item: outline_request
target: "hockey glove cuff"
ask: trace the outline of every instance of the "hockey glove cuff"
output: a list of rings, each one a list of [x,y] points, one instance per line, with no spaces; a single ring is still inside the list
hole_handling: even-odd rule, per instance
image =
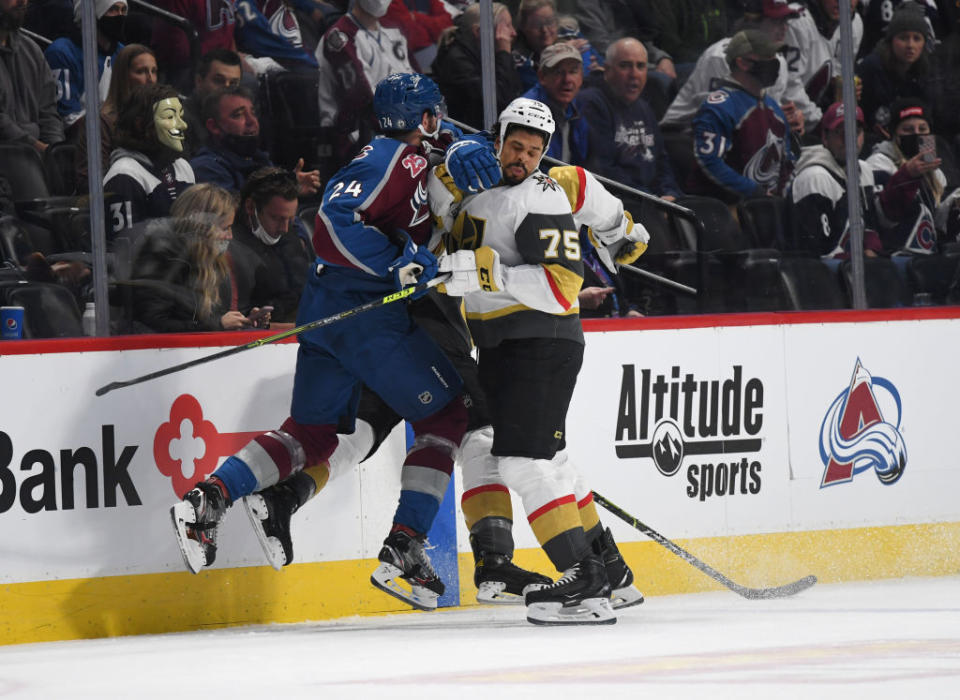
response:
[[[418,247],[408,238],[401,255],[392,262],[388,268],[388,272],[392,274],[395,288],[399,290],[411,285],[428,281],[436,276],[438,268],[436,257],[425,247]]]
[[[598,231],[590,230],[590,239],[598,249],[602,247],[607,249],[612,259],[619,264],[631,264],[646,251],[649,241],[649,234],[643,225],[634,222],[629,211],[624,211],[623,216],[617,226],[605,231]]]
[[[444,163],[455,184],[460,190],[471,193],[479,192],[496,186],[501,180],[501,173],[500,164],[490,144],[485,140],[476,140],[469,138],[465,138],[451,145],[447,150]]]
[[[504,285],[499,255],[495,250],[485,245],[475,250],[463,250],[441,256],[438,267],[440,273],[451,273],[451,278],[437,287],[440,292],[452,296],[462,296],[468,292],[485,291],[495,292],[503,290]]]

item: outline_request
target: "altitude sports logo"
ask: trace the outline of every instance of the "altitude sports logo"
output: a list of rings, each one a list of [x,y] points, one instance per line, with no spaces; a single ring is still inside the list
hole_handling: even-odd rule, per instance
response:
[[[654,375],[650,369],[641,369],[638,374],[635,365],[623,365],[616,434],[616,453],[619,459],[649,459],[664,477],[674,477],[686,463],[687,496],[702,501],[714,496],[758,494],[761,488],[762,463],[753,457],[762,448],[764,386],[759,378],[744,379],[742,365],[734,365],[726,378],[702,379],[674,365],[669,376],[662,374]]]
[[[873,468],[879,480],[886,485],[894,484],[902,475],[907,463],[906,446],[900,430],[902,407],[899,393],[893,383],[886,379],[871,376],[858,357],[849,386],[836,397],[827,411],[820,428],[820,456],[825,468],[820,488],[853,481],[856,474]]]

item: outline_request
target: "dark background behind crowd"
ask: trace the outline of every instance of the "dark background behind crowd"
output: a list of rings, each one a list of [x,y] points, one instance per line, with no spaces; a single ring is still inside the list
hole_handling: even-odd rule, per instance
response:
[[[547,103],[558,125],[548,155],[590,169],[632,189],[615,192],[651,234],[651,246],[639,265],[702,290],[697,298],[589,260],[583,316],[843,308],[851,301],[843,138],[845,128],[858,128],[869,306],[908,306],[957,302],[960,253],[960,0],[516,0],[493,4],[497,108],[521,94]],[[92,299],[86,121],[98,119],[108,247],[111,330],[116,333],[238,329],[294,323],[300,285],[313,254],[310,234],[320,196],[328,178],[376,134],[370,110],[374,85],[390,72],[417,71],[432,75],[446,97],[450,119],[483,130],[478,4],[463,0],[92,0],[97,21],[99,115],[86,115],[78,0],[0,0],[0,305],[25,306],[28,338],[81,334],[81,311]],[[834,104],[840,97],[839,13],[853,12],[858,113],[850,119]],[[702,233],[636,191],[688,207],[703,223]]]

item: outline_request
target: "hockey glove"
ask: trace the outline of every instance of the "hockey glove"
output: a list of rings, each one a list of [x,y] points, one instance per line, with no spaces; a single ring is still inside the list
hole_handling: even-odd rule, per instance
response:
[[[499,253],[486,245],[475,250],[462,250],[441,256],[438,262],[439,273],[451,273],[451,278],[437,287],[439,292],[452,296],[462,296],[468,292],[483,291],[497,292],[504,289]]]
[[[617,264],[631,264],[646,251],[649,240],[649,234],[642,224],[635,224],[629,211],[624,211],[624,215],[618,225],[606,231],[590,231],[591,239],[598,251],[604,249]]]
[[[476,193],[496,186],[501,180],[501,172],[500,165],[491,145],[483,138],[465,138],[451,145],[447,150],[444,163],[458,189],[470,193]]]
[[[401,255],[392,262],[388,268],[388,272],[392,273],[395,287],[399,291],[408,286],[429,281],[437,274],[438,266],[436,257],[425,247],[419,247],[408,238]],[[415,299],[423,294],[417,294]]]

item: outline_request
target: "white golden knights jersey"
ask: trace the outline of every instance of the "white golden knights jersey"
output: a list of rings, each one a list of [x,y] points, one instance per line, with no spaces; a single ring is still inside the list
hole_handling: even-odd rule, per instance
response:
[[[490,246],[499,253],[503,271],[504,289],[498,292],[469,293],[464,299],[469,327],[478,347],[494,347],[505,339],[524,338],[564,338],[583,342],[577,297],[583,281],[583,263],[579,235],[566,194],[556,181],[541,172],[535,172],[518,185],[496,187],[464,199],[445,236],[445,248],[450,251]]]

